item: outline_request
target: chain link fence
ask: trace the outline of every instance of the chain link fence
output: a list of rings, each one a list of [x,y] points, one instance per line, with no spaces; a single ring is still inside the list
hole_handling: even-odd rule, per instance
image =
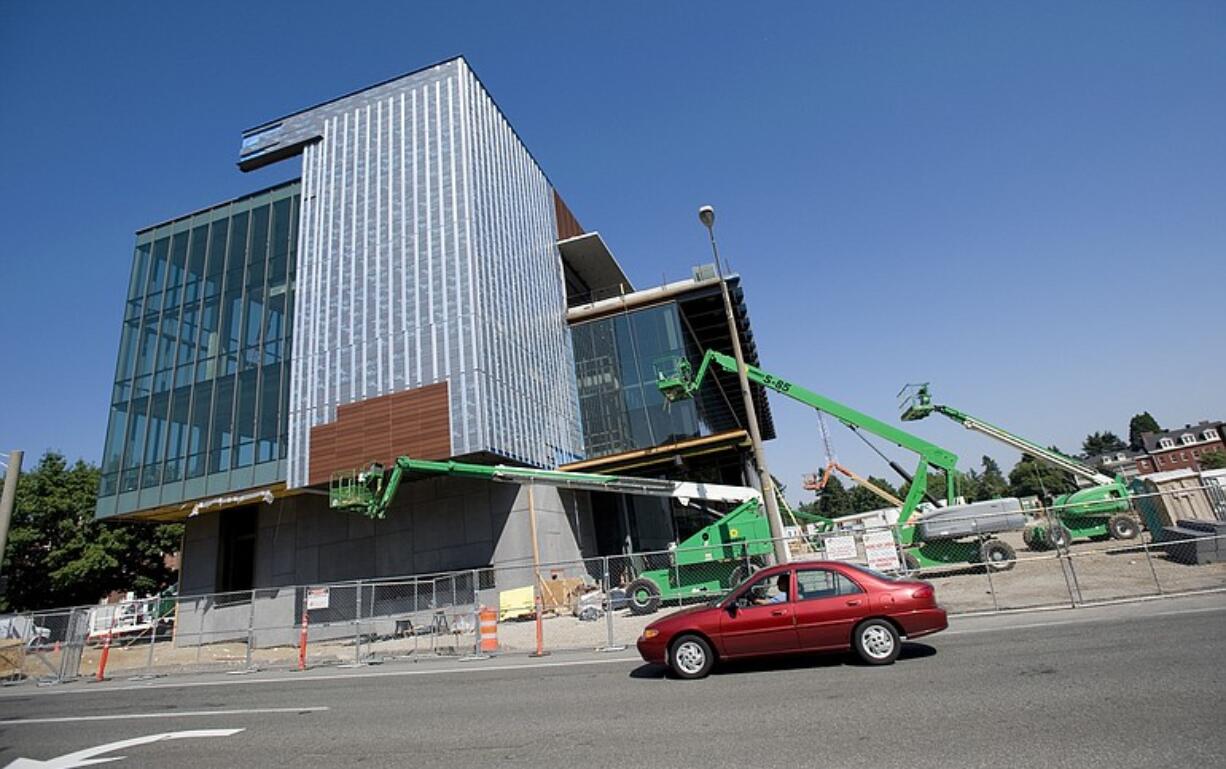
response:
[[[464,658],[493,653],[576,650],[615,650],[632,646],[646,624],[681,606],[717,600],[772,560],[773,542],[763,540],[689,550],[674,549],[542,564],[525,563],[395,579],[278,587],[22,613],[0,617],[0,680],[57,682],[86,677],[136,678],[199,671],[289,670],[330,665],[358,665],[427,658]],[[786,543],[793,560],[846,560],[935,585],[938,602],[952,614],[1091,605],[1095,603],[1226,589],[1226,503],[1209,487],[1138,491],[1092,523],[1082,512],[1038,506],[990,531],[972,531],[982,520],[941,515],[941,528],[891,524],[865,515],[843,530],[821,531],[811,526],[788,529]]]

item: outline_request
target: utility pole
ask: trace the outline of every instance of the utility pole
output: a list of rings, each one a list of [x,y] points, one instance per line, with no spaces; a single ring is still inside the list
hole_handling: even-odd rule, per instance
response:
[[[749,383],[733,307],[713,231],[715,215],[714,208],[708,205],[699,209],[699,219],[707,229],[712,248],[737,370],[738,381],[745,409],[747,425],[772,539],[776,564],[789,562],[789,554],[783,538],[783,525],[774,491],[773,480],[768,469],[756,412]]]
[[[0,566],[1,566],[7,542],[7,536],[14,506],[16,489],[21,469],[23,454],[22,450],[14,450],[8,453],[8,462],[3,491],[0,495]]]

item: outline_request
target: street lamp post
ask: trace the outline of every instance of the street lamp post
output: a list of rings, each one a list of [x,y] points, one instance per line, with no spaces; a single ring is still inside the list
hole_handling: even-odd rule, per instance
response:
[[[700,208],[698,213],[701,222],[707,228],[713,252],[717,275],[719,279],[726,318],[737,368],[738,381],[744,405],[748,430],[772,539],[776,563],[780,564],[788,562],[789,556],[783,537],[783,525],[774,491],[773,480],[768,470],[756,412],[750,388],[738,330],[726,278],[724,274],[713,230],[715,215],[714,208],[708,205]]]

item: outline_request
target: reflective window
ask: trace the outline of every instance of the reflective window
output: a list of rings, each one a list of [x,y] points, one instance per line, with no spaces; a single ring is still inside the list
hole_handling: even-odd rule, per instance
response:
[[[101,498],[162,486],[161,504],[185,499],[183,481],[286,458],[289,350],[299,184],[295,182],[137,234],[116,366],[99,492]],[[136,510],[130,497],[119,512]],[[104,514],[116,508],[99,504]]]
[[[850,595],[863,592],[861,588],[841,573],[826,569],[802,569],[797,572],[797,586],[798,600],[811,600],[846,595]]]

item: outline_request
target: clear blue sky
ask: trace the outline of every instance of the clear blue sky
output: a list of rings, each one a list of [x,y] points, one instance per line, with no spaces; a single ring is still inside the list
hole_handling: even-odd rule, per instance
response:
[[[907,381],[932,380],[939,398],[1071,451],[1092,430],[1126,431],[1129,415],[1147,408],[1165,425],[1226,416],[1226,3],[1204,2],[900,3],[286,3],[277,11],[262,3],[3,3],[0,14],[0,325],[9,336],[0,372],[0,449],[55,450],[96,462],[100,457],[133,234],[138,228],[296,175],[296,161],[244,176],[235,167],[241,129],[455,54],[465,54],[587,229],[600,229],[636,283],[677,277],[709,257],[696,207],[714,203],[721,248],[744,278],[762,359],[773,371],[884,418],[895,419],[895,392]],[[794,403],[773,399],[780,436],[768,449],[774,472],[798,492],[800,474],[822,462],[814,416]],[[975,463],[987,451],[1010,467],[1017,456],[942,420],[930,419],[914,429]],[[887,473],[853,435],[835,427],[839,458],[865,472]]]

